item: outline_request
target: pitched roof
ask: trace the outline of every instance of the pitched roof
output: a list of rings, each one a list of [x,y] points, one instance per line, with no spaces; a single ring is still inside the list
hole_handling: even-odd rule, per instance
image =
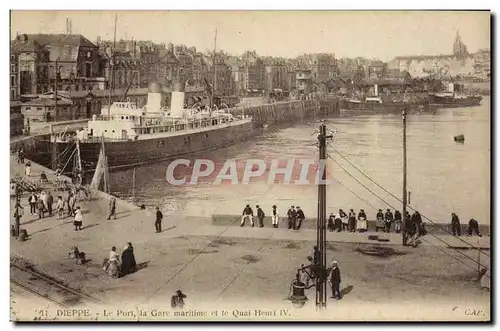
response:
[[[19,40],[16,40],[12,41],[11,46],[12,51],[17,53],[22,52],[42,52],[47,50],[46,48],[35,41],[33,40],[29,40],[26,42]]]
[[[37,98],[39,99],[34,99],[23,103],[23,105],[30,106],[54,106],[55,102],[53,98]],[[59,99],[57,103],[59,105],[71,105],[74,104],[70,101],[63,99]]]
[[[55,45],[59,46],[64,45],[68,45],[82,47],[90,47],[97,48],[97,46],[82,35],[80,34],[28,34],[27,36],[28,40],[34,40],[42,45]],[[18,37],[22,40],[22,34]]]

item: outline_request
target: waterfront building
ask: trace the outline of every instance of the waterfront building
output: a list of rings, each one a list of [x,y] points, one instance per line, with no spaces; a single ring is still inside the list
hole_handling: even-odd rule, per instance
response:
[[[490,56],[489,51],[480,51],[477,53],[469,54],[466,46],[462,41],[458,31],[453,46],[453,53],[448,55],[426,55],[404,56],[399,56],[390,61],[388,66],[393,69],[395,68],[404,71],[408,71],[412,77],[427,77],[431,76],[442,77],[471,77],[485,79],[490,71]]]

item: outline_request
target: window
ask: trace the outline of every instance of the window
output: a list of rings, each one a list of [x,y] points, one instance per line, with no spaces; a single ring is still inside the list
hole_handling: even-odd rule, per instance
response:
[[[30,110],[31,108],[30,107],[26,107],[25,110]]]
[[[13,75],[11,75],[11,86],[14,86],[15,84],[15,76]]]
[[[37,110],[40,111],[42,110],[42,107],[37,107]]]
[[[11,100],[13,100],[15,97],[15,91],[11,89],[10,93],[11,91],[10,96]]]
[[[16,72],[15,68],[15,64],[11,64],[11,73],[15,73]]]

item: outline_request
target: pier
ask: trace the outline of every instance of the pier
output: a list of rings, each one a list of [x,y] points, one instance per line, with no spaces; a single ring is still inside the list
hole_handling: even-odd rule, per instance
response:
[[[311,220],[304,222],[304,229],[297,231],[271,228],[267,219],[263,228],[238,227],[238,216],[189,217],[164,211],[163,233],[154,233],[155,210],[144,209],[117,198],[117,219],[106,220],[108,213],[108,195],[99,191],[92,191],[92,201],[76,201],[83,211],[83,231],[74,231],[72,218],[58,219],[54,216],[41,219],[29,213],[26,192],[20,199],[25,209],[24,216],[21,220],[21,228],[27,230],[29,236],[26,242],[11,239],[11,261],[33,264],[36,271],[106,303],[122,303],[124,307],[141,305],[145,307],[167,302],[174,291],[180,288],[188,295],[191,305],[197,307],[197,302],[215,302],[219,307],[233,303],[243,296],[249,304],[265,299],[269,306],[282,305],[281,299],[286,292],[296,267],[306,262],[306,257],[312,253],[316,232],[308,225]],[[369,282],[356,277],[360,263],[372,263],[358,251],[360,247],[368,247],[377,243],[367,237],[373,233],[353,234],[343,233],[328,233],[328,258],[341,259],[347,284],[357,290],[348,296],[354,302],[365,302],[376,299],[384,291],[384,286],[400,286],[384,272],[373,275]],[[429,276],[438,273],[446,272],[447,277],[457,276],[474,278],[474,272],[437,251],[435,245],[448,250],[442,242],[434,240],[433,245],[423,244],[415,248],[400,246],[400,235],[379,233],[379,237],[387,240],[378,243],[408,257],[400,258],[399,269],[405,270],[416,264],[422,264]],[[132,242],[137,262],[140,270],[124,278],[112,279],[101,268],[101,264],[113,244],[120,251],[127,242]],[[84,252],[88,261],[86,265],[75,265],[74,260],[68,259],[68,252],[73,245]],[[42,170],[46,172],[49,182],[54,180],[53,172],[32,162],[32,180],[37,180]],[[425,283],[430,294],[432,288],[452,288],[460,296],[455,285],[436,278],[436,282]],[[417,286],[399,294],[401,300],[412,300],[421,293],[421,287]],[[11,155],[11,174],[24,174],[24,165],[16,163],[16,157]],[[480,238],[481,249],[489,249],[490,237]],[[273,276],[262,280],[263,270],[273,270]],[[44,188],[57,197],[58,193],[50,183]],[[431,298],[449,302],[449,297],[440,298],[438,293]],[[477,253],[473,250],[467,250],[465,254],[475,257]],[[437,269],[428,268],[426,263],[439,264]],[[480,294],[470,294],[470,288],[465,296],[475,296]],[[485,259],[481,259],[482,264],[490,263]],[[440,237],[449,240],[445,234]],[[427,262],[427,255],[432,261]]]

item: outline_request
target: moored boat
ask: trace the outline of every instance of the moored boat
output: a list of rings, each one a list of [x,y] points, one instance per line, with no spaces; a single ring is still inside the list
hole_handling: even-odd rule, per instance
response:
[[[235,117],[228,113],[214,109],[184,109],[184,93],[178,83],[172,95],[170,108],[161,107],[161,87],[157,84],[151,84],[149,93],[147,105],[141,109],[131,102],[114,102],[111,107],[103,108],[99,117],[95,116],[89,121],[87,127],[74,135],[60,138],[55,141],[44,141],[48,145],[49,150],[55,150],[57,154],[66,155],[60,158],[59,163],[65,164],[72,153],[61,153],[73,146],[78,139],[81,158],[85,161],[86,168],[93,168],[97,163],[103,142],[110,170],[121,169],[154,162],[188,156],[194,153],[225,147],[247,139],[254,133],[254,129],[252,119],[248,117]]]
[[[480,104],[482,100],[482,96],[478,95],[468,95],[461,93],[457,91],[457,84],[449,83],[447,87],[446,91],[441,92],[437,93],[430,93],[429,96],[431,104],[442,108],[467,107],[476,106]]]

